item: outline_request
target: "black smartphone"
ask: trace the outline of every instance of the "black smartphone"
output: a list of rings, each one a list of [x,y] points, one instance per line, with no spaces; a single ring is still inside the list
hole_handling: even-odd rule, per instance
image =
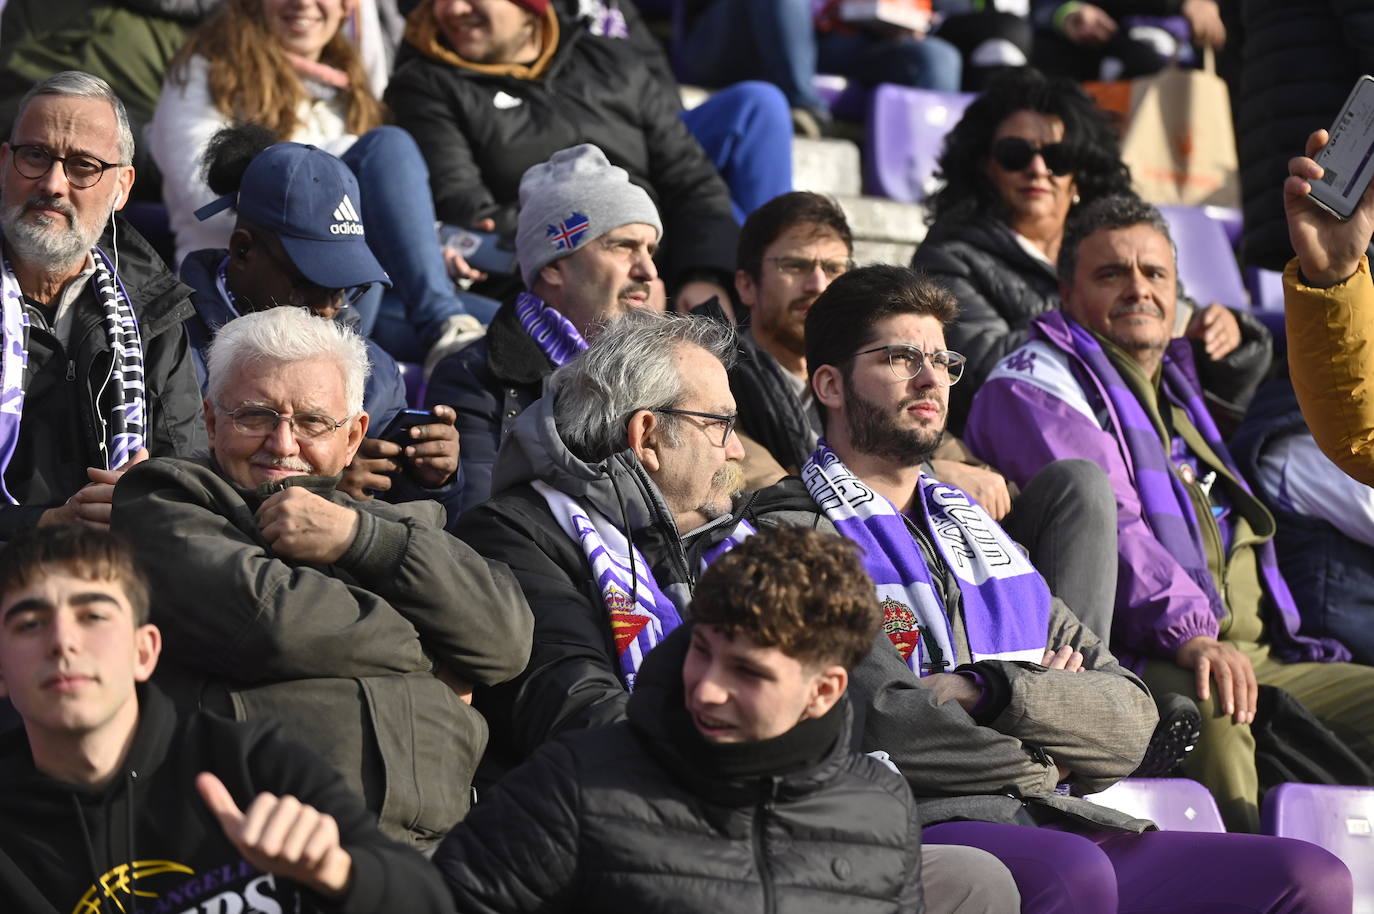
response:
[[[409,433],[412,428],[440,421],[432,410],[402,409],[393,419],[379,437],[384,440],[403,446],[413,443]]]
[[[1322,178],[1311,182],[1310,200],[1342,221],[1350,218],[1374,175],[1374,77],[1366,75],[1358,79],[1330,130],[1328,143],[1318,153],[1314,160],[1325,169]]]

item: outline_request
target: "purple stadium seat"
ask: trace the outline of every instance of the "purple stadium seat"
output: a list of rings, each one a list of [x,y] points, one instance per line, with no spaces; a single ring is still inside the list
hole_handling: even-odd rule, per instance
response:
[[[1150,819],[1163,830],[1222,833],[1226,831],[1213,797],[1205,787],[1196,781],[1182,778],[1128,778],[1118,782],[1104,791],[1084,797],[1091,801],[1140,818]]]
[[[1215,205],[1205,205],[1201,208],[1209,218],[1221,224],[1225,231],[1227,239],[1233,250],[1237,249],[1243,229],[1243,216],[1240,210],[1230,207]]]
[[[1247,304],[1247,296],[1234,253],[1222,224],[1210,217],[1204,208],[1176,205],[1160,205],[1160,210],[1169,224],[1172,236],[1178,250],[1178,273],[1184,289],[1199,305],[1205,306],[1215,301],[1231,307],[1244,308]]]
[[[405,385],[408,405],[412,408],[423,408],[424,399],[427,383],[424,377],[423,367],[419,363],[397,362]]]
[[[1245,278],[1253,306],[1256,311],[1273,311],[1282,312],[1284,307],[1282,273],[1255,267],[1246,267]]]
[[[932,189],[938,156],[942,150],[945,136],[959,121],[968,105],[975,97],[975,93],[947,93],[882,83],[872,91],[869,101],[864,169],[865,194],[884,196],[902,202],[921,202]]]
[[[1268,791],[1264,798],[1262,810],[1262,833],[1309,841],[1327,849],[1346,863],[1354,879],[1354,914],[1371,914],[1374,910],[1374,788],[1284,783]]]

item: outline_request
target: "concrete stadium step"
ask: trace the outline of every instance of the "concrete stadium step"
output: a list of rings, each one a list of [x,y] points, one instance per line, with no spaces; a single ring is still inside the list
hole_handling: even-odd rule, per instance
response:
[[[848,140],[831,138],[814,140],[797,137],[793,143],[793,189],[838,196],[857,196],[862,193],[862,165],[858,145]]]
[[[877,197],[837,195],[837,200],[845,211],[855,238],[873,241],[889,241],[914,246],[924,239],[927,231],[924,208],[920,205],[899,202]]]
[[[897,242],[856,239],[854,243],[854,261],[859,267],[878,263],[909,266],[917,245]]]

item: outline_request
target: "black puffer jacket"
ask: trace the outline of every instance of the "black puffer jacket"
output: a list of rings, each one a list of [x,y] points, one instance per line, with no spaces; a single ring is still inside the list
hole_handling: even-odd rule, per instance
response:
[[[998,361],[1026,342],[1029,324],[1036,316],[1060,306],[1056,270],[1026,251],[1003,222],[990,218],[972,221],[937,222],[913,257],[912,266],[925,272],[953,293],[959,304],[959,317],[947,331],[947,345],[969,359],[963,378],[950,391],[948,430],[961,436],[975,393]],[[1241,330],[1241,344],[1221,361],[1208,358],[1200,341],[1193,341],[1194,356],[1209,406],[1220,425],[1229,430],[1238,424],[1253,393],[1270,366],[1273,340],[1265,327],[1245,310],[1232,309]]]
[[[850,710],[845,700],[823,718],[804,722],[783,736],[746,746],[713,746],[698,736],[684,708],[681,673],[690,627],[682,626],[646,659],[624,722],[552,742],[506,778],[442,844],[434,859],[448,883],[460,911],[471,912],[571,911],[628,912],[854,912],[916,912],[921,910],[919,827],[910,794],[900,777],[879,763],[850,749]],[[786,756],[798,760],[800,768],[782,771]]]
[[[1222,3],[1227,13],[1228,45],[1240,48],[1241,63],[1240,82],[1233,98],[1245,226],[1241,253],[1245,263],[1279,272],[1293,255],[1287,232],[1282,201],[1282,185],[1289,157],[1302,154],[1307,136],[1317,128],[1329,128],[1359,74],[1374,73],[1374,6],[1366,0],[1246,0],[1242,2]]]
[[[960,383],[950,390],[949,432],[960,435],[977,388],[999,360],[1024,343],[1030,320],[1059,305],[1058,281],[1054,268],[1025,251],[1005,224],[992,218],[973,221],[936,221],[913,257],[912,266],[935,278],[955,296],[961,309],[956,323],[947,329],[947,345],[969,359]]]
[[[24,405],[17,447],[5,472],[6,485],[20,504],[0,506],[0,540],[7,540],[36,524],[44,511],[62,504],[89,481],[85,468],[105,466],[100,444],[110,406],[101,395],[108,390],[112,359],[100,309],[89,286],[76,301],[69,346],[61,344],[31,307]],[[143,348],[147,448],[152,457],[188,456],[207,448],[202,399],[182,322],[195,312],[190,301],[192,290],[176,278],[137,231],[119,216],[117,270],[137,319]],[[116,251],[108,227],[98,246],[114,261]]]
[[[736,362],[729,370],[729,384],[737,405],[739,429],[765,448],[779,465],[792,472],[798,472],[815,448],[819,430],[813,423],[812,413],[803,408],[783,368],[745,332],[738,336],[738,350]]]
[[[469,226],[484,218],[494,218],[499,232],[514,233],[520,178],[529,167],[547,160],[554,151],[592,142],[650,193],[663,218],[665,243],[659,258],[660,271],[672,287],[687,273],[700,267],[732,276],[738,227],[734,220],[727,187],[680,118],[681,106],[676,94],[656,79],[627,42],[588,35],[584,24],[564,23],[558,48],[542,77],[534,80],[481,72],[432,59],[410,44],[403,45],[400,62],[385,95],[398,124],[413,134],[427,161],[438,218],[453,224]]]
[[[445,403],[457,411],[456,427],[461,440],[462,486],[459,513],[485,501],[490,494],[492,471],[501,442],[518,416],[541,395],[543,381],[553,370],[553,366],[519,322],[511,299],[495,315],[484,338],[440,361],[433,371],[426,392],[426,408]]]

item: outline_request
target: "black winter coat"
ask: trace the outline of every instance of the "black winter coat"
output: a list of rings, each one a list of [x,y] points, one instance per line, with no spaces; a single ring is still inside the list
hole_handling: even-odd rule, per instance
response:
[[[646,658],[624,722],[571,735],[546,746],[501,782],[447,838],[434,857],[462,912],[579,911],[638,912],[827,912],[916,912],[922,909],[919,826],[908,789],[896,773],[851,749],[848,702],[776,739],[748,745],[750,774],[722,775],[726,758],[738,762],[743,746],[712,746],[698,736],[684,708],[681,672],[690,626],[682,626]],[[785,773],[769,763],[786,752],[800,756],[802,767]]]
[[[1037,316],[1060,306],[1056,270],[1024,250],[1008,227],[998,219],[936,223],[913,257],[912,266],[930,275],[953,294],[959,303],[959,318],[946,330],[948,347],[969,358],[963,377],[950,391],[948,431],[961,436],[975,393],[999,360],[1025,343],[1030,322]],[[1271,362],[1272,339],[1267,329],[1245,310],[1231,309],[1240,324],[1241,344],[1219,362],[1207,357],[1200,341],[1193,341],[1194,356],[1206,398],[1216,419],[1226,430],[1238,423]]]
[[[782,367],[746,333],[738,336],[738,357],[728,373],[731,391],[737,403],[739,429],[766,449],[781,467],[798,473],[815,448],[819,431],[813,424],[811,413],[802,407]]]
[[[543,380],[554,370],[551,363],[519,323],[512,300],[505,303],[495,315],[484,338],[440,361],[433,371],[426,392],[426,407],[447,403],[457,411],[456,427],[461,440],[462,492],[458,508],[459,513],[485,501],[490,495],[492,471],[501,443],[514,420],[541,395]]]
[[[1366,0],[1229,0],[1223,4],[1228,32],[1228,47],[1240,48],[1241,66],[1239,84],[1232,97],[1243,200],[1244,230],[1241,246],[1243,260],[1248,264],[1279,272],[1293,255],[1284,215],[1281,190],[1289,158],[1303,153],[1307,136],[1315,129],[1330,127],[1359,74],[1374,73],[1374,6]]]
[[[545,74],[535,80],[483,73],[428,59],[407,43],[402,49],[402,60],[388,86],[385,98],[399,125],[413,134],[428,164],[438,219],[467,227],[484,218],[494,218],[499,232],[515,233],[520,178],[529,167],[546,161],[553,152],[583,143],[593,143],[650,193],[661,214],[666,242],[658,258],[660,271],[673,289],[691,269],[706,268],[732,277],[738,231],[725,183],[680,119],[681,106],[677,95],[653,75],[627,41],[590,36],[584,24],[564,23],[559,46]]]
[[[112,359],[100,311],[88,287],[77,300],[71,330],[73,344],[64,347],[53,334],[35,322],[29,327],[25,398],[17,446],[5,474],[7,487],[20,504],[0,506],[0,540],[7,540],[36,524],[43,511],[61,505],[90,481],[85,468],[105,465],[100,446],[108,404],[101,405],[100,392],[106,390]],[[201,395],[182,322],[193,314],[190,289],[174,276],[144,239],[118,215],[118,273],[137,319],[143,347],[147,449],[153,457],[187,456],[207,448]],[[115,252],[108,228],[98,245],[114,260]]]

